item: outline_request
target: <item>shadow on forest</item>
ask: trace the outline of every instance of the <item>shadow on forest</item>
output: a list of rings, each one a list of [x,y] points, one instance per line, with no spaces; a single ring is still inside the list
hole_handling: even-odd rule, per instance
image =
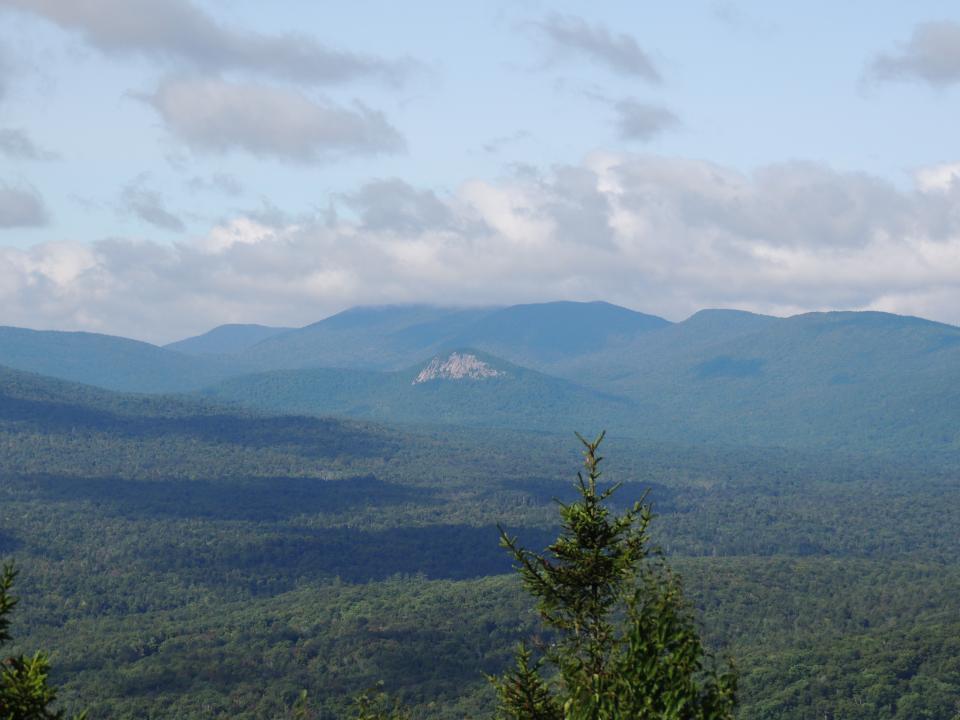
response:
[[[398,443],[384,435],[355,424],[334,419],[294,416],[245,417],[227,414],[193,415],[176,417],[125,415],[69,403],[45,402],[3,396],[0,405],[0,420],[36,424],[44,433],[84,431],[107,432],[123,438],[146,438],[190,435],[209,442],[258,447],[295,447],[306,457],[336,457],[344,455],[364,457],[379,457],[392,455],[398,447]]]
[[[435,503],[433,491],[385,482],[370,475],[336,480],[282,477],[241,479],[215,482],[207,480],[134,481],[110,478],[64,478],[40,476],[19,479],[42,499],[63,502],[90,502],[106,512],[134,518],[154,517],[199,518],[218,520],[277,521],[304,514],[339,512],[359,507],[384,507],[410,502],[422,505]]]
[[[22,545],[22,541],[10,534],[0,529],[0,556],[18,550]]]
[[[336,576],[347,582],[365,582],[400,575],[422,574],[431,579],[467,579],[511,572],[512,559],[499,545],[499,532],[496,526],[433,525],[418,527],[403,527],[380,530],[362,530],[354,528],[312,529],[296,529],[287,534],[265,538],[253,538],[243,547],[234,542],[213,547],[192,548],[172,552],[167,547],[154,561],[163,569],[191,574],[192,570],[200,571],[201,581],[216,583],[219,575],[225,580],[245,574],[251,578],[284,576],[288,578],[307,579]],[[556,539],[557,529],[509,528],[508,533],[518,536],[523,546],[539,551]]]

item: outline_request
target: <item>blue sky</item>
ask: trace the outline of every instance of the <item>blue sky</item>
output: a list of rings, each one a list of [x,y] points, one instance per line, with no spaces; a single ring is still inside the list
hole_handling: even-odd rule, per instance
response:
[[[322,3],[227,0],[0,0],[0,324],[110,332],[162,342],[227,321],[301,325],[355,304],[401,302],[479,304],[564,299],[604,299],[678,320],[705,306],[726,306],[777,314],[837,308],[888,310],[960,323],[960,157],[955,131],[960,80],[960,8],[949,2],[745,3]]]

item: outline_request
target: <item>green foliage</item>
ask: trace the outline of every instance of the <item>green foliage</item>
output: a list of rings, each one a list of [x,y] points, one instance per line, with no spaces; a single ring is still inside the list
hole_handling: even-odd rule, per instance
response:
[[[516,656],[516,667],[508,671],[500,678],[489,678],[497,691],[499,703],[497,717],[506,720],[523,718],[531,720],[560,720],[563,716],[563,710],[549,683],[541,677],[540,668],[543,663],[542,658],[534,662],[532,651],[524,644],[520,644]]]
[[[383,690],[382,682],[360,694],[355,700],[355,720],[409,720],[411,716],[410,711],[400,703],[390,698]]]
[[[0,372],[0,551],[31,571],[18,577],[14,653],[56,648],[52,678],[64,709],[89,708],[91,717],[255,720],[290,717],[301,689],[308,688],[311,710],[324,720],[350,717],[349,699],[380,678],[421,717],[442,720],[490,717],[497,697],[483,675],[501,675],[510,667],[517,642],[536,632],[536,617],[506,554],[495,547],[499,520],[527,547],[544,547],[557,536],[555,496],[572,503],[579,495],[571,484],[554,480],[579,458],[565,437],[545,433],[401,429],[314,418],[272,418],[184,399],[122,395],[25,374]],[[956,454],[845,455],[836,453],[657,444],[629,440],[619,434],[604,441],[609,475],[657,479],[648,498],[659,514],[649,531],[683,579],[713,653],[737,657],[741,681],[738,719],[955,720],[960,694],[960,466]],[[642,496],[640,486],[628,483],[610,498],[617,513]]]
[[[540,617],[554,638],[543,654],[556,673],[544,680],[539,667],[531,664],[531,653],[521,646],[515,670],[494,683],[498,691],[500,717],[519,720],[615,720],[621,718],[677,720],[726,720],[733,717],[737,677],[733,671],[704,670],[704,648],[679,582],[662,562],[650,560],[648,526],[653,516],[650,506],[639,501],[620,515],[612,515],[607,502],[618,486],[599,489],[601,458],[597,453],[603,434],[592,442],[583,439],[586,475],[578,473],[578,501],[560,504],[561,534],[543,556],[520,547],[515,539],[502,532],[502,544],[513,555],[526,589],[537,599]]]
[[[45,654],[38,652],[31,656],[18,655],[9,657],[0,661],[0,720],[58,720],[64,717],[64,712],[50,709],[56,698],[56,691],[48,682],[50,665]],[[6,564],[0,573],[0,647],[11,640],[9,633],[10,622],[8,616],[18,602],[10,593],[17,574],[12,564]]]

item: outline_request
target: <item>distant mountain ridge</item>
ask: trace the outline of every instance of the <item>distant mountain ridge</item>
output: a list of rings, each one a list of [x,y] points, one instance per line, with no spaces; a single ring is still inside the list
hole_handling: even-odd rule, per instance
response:
[[[86,333],[62,333],[0,328],[0,364],[117,390],[140,392],[198,392],[272,411],[338,415],[394,421],[557,429],[580,417],[633,436],[680,442],[872,449],[902,447],[960,450],[960,328],[923,319],[875,312],[825,312],[778,318],[731,310],[705,309],[678,323],[603,303],[559,303],[469,309],[410,306],[355,308],[297,330],[232,325],[206,334],[239,343],[235,354],[189,354],[125,339]],[[446,382],[458,373],[486,379],[460,386]],[[471,360],[451,360],[453,352],[470,353]],[[415,383],[421,373],[429,382]]]
[[[254,324],[229,324],[219,326],[205,333],[162,346],[167,349],[190,355],[230,355],[242,352],[265,340],[293,329],[284,327],[273,327]]]
[[[478,350],[464,348],[440,354],[423,363],[398,371],[325,368],[269,371],[225,380],[202,391],[204,397],[221,402],[232,402],[270,412],[344,416],[367,420],[435,425],[446,424],[481,427],[575,431],[581,421],[595,426],[605,420],[619,422],[631,413],[632,403],[570,382],[515,365]]]
[[[226,376],[239,374],[244,371],[239,362],[214,358],[197,358],[142,342],[114,336],[83,332],[40,331],[10,327],[0,327],[0,365],[16,369],[122,392],[171,393],[192,391]]]
[[[509,306],[502,308],[441,308],[429,306],[388,306],[377,308],[353,308],[314,324],[269,338],[237,354],[244,362],[267,369],[291,369],[311,367],[350,367],[381,370],[399,370],[442,351],[458,347],[470,347],[488,352],[516,363],[537,366],[581,354],[670,325],[665,319],[602,302],[583,303],[555,302]]]

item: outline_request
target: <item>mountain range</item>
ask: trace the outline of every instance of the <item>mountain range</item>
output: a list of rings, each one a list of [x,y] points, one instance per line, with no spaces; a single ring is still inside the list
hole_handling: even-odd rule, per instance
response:
[[[872,312],[825,312],[778,318],[731,310],[704,310],[679,323],[606,303],[557,302],[496,308],[397,306],[355,308],[299,329],[232,324],[162,347],[106,335],[0,328],[0,365],[122,392],[185,393],[273,412],[354,417],[390,422],[563,430],[604,426],[622,434],[668,441],[872,450],[907,449],[960,450],[960,328],[919,318]],[[437,371],[424,382],[416,380],[431,367]]]

